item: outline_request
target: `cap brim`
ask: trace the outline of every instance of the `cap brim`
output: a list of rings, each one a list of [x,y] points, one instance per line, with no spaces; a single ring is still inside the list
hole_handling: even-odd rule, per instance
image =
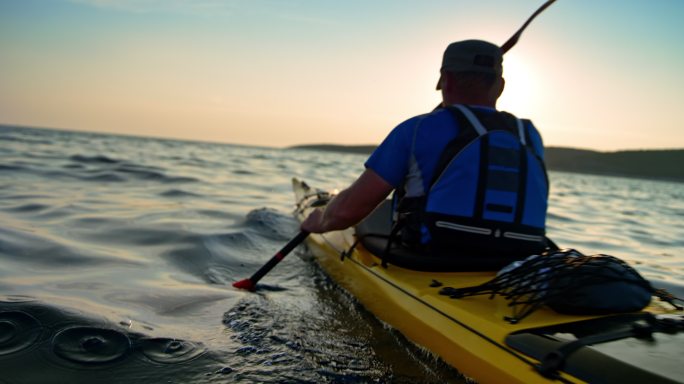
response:
[[[442,89],[441,85],[442,77],[442,76],[441,73],[437,83],[436,88],[436,90],[440,90]]]

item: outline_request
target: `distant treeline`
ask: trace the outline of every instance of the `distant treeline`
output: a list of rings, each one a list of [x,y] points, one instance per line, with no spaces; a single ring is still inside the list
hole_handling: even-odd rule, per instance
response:
[[[366,154],[370,154],[374,151],[377,146],[375,145],[354,145],[348,146],[344,145],[324,144],[312,144],[310,145],[298,145],[289,148],[293,149],[297,149],[316,150],[329,151],[349,153]]]
[[[547,168],[550,170],[601,175],[607,175],[665,180],[684,182],[684,149],[662,150],[638,150],[607,152],[557,147],[547,147],[545,153]],[[369,154],[377,147],[373,145],[350,146],[326,144],[318,144],[316,145],[301,145],[290,148],[297,149],[319,150],[363,154]]]

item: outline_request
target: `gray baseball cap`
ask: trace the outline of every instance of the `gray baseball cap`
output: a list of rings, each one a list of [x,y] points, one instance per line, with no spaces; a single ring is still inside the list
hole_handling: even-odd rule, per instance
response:
[[[447,47],[444,53],[442,62],[441,71],[456,72],[474,72],[489,73],[498,75],[502,75],[503,52],[500,47],[491,43],[480,40],[465,40],[452,43]],[[441,89],[441,80],[437,85],[437,90]]]

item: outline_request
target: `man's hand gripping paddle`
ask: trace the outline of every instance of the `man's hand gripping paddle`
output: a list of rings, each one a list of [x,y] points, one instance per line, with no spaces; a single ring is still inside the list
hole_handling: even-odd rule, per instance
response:
[[[301,231],[293,238],[263,266],[249,278],[233,283],[235,288],[253,291],[256,289],[256,285],[259,280],[273,268],[309,235],[309,233],[305,231]]]

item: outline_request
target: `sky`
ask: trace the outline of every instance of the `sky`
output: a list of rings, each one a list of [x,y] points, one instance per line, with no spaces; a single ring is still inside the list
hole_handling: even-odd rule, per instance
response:
[[[196,0],[0,0],[0,124],[16,125],[277,147],[312,143],[377,144],[400,122],[433,109],[440,99],[436,86],[442,54],[449,42],[475,38],[503,44],[541,4],[544,0]],[[516,46],[504,56],[505,90],[497,107],[532,120],[541,132],[546,145],[610,151],[632,149],[684,148],[684,74],[684,0],[558,0],[529,26]]]

